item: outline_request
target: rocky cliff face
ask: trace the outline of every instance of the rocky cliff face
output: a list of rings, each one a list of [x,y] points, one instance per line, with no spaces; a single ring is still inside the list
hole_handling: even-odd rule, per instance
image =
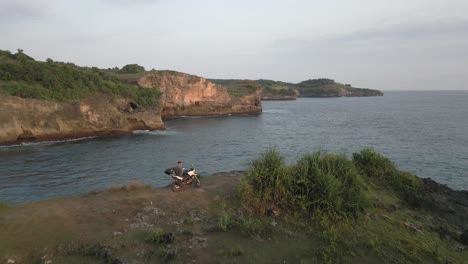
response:
[[[262,112],[261,102],[261,89],[248,92],[232,94],[225,86],[215,84],[202,78],[186,74],[167,71],[154,71],[146,74],[138,80],[138,85],[145,87],[158,87],[162,93],[160,97],[158,106],[151,109],[145,109],[129,99],[114,99],[104,96],[96,96],[85,100],[60,103],[0,95],[0,144],[43,141],[68,139],[91,136],[105,136],[127,134],[134,130],[148,130],[165,129],[161,117],[220,115],[252,113]]]
[[[163,107],[161,113],[162,117],[189,116],[223,115],[234,114],[257,113],[262,111],[261,102],[261,90],[259,89],[253,92],[233,95],[229,92],[227,87],[216,84],[203,78],[187,74],[168,71],[151,72],[143,76],[138,82],[140,86],[147,87],[157,87],[162,92],[161,99]]]
[[[6,96],[0,96],[0,144],[56,140],[93,136],[102,136],[126,134],[134,130],[147,129],[151,130],[164,128],[159,109],[144,109],[138,106],[134,102],[124,99],[116,99],[100,96],[81,101],[76,101],[64,103],[55,103],[46,101]]]

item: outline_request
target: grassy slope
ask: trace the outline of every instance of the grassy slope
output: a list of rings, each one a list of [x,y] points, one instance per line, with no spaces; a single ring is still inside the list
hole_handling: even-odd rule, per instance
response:
[[[77,66],[71,63],[55,62],[49,59],[45,62],[36,61],[22,52],[11,54],[9,51],[0,51],[0,93],[27,98],[32,98],[60,102],[60,101],[81,99],[93,96],[97,94],[103,94],[115,97],[128,97],[134,99],[136,103],[145,106],[154,106],[158,103],[159,91],[155,88],[145,88],[139,87],[137,83],[126,79],[140,74],[119,74],[108,70],[104,70],[94,67],[90,68]]]
[[[174,263],[185,263],[194,260],[199,263],[298,263],[466,263],[468,253],[457,240],[450,236],[450,231],[441,232],[431,227],[436,226],[451,230],[456,228],[433,212],[410,207],[402,198],[401,193],[386,181],[365,179],[363,193],[371,203],[367,205],[365,213],[358,217],[335,218],[324,210],[320,213],[313,211],[305,215],[299,211],[290,211],[285,207],[277,206],[276,217],[269,217],[251,211],[236,189],[244,184],[247,176],[241,178],[239,172],[203,178],[203,189],[188,188],[179,193],[172,193],[169,188],[158,189],[135,185],[77,197],[57,199],[10,207],[0,206],[0,255],[28,263],[38,260],[45,255],[55,263],[109,263],[116,258],[128,262],[135,260],[145,263],[160,262],[170,257],[170,252],[177,251]],[[172,232],[176,240],[167,244],[161,242],[164,232]],[[252,173],[252,167],[246,174]]]

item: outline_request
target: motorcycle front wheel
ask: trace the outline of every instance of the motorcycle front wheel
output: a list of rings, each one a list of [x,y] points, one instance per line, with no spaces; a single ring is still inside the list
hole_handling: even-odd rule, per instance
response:
[[[198,179],[196,179],[195,182],[195,186],[196,188],[200,188],[201,186],[201,181]]]
[[[175,192],[179,192],[181,190],[181,186],[177,184],[174,182],[173,182],[171,186],[171,189]]]

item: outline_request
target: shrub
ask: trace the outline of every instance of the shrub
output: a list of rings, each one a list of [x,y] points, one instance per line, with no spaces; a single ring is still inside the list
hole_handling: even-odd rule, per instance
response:
[[[363,193],[364,185],[353,163],[343,155],[322,155],[319,151],[311,154],[307,154],[302,157],[293,168],[293,176],[289,187],[291,197],[302,211],[309,213],[324,213],[328,215],[343,217],[352,216],[357,217],[367,206],[367,201]]]
[[[274,149],[270,149],[263,153],[258,160],[253,161],[243,178],[239,189],[242,203],[246,208],[258,213],[265,213],[269,210],[279,208],[289,211],[300,212],[307,215],[311,214],[326,215],[333,218],[352,217],[358,217],[364,211],[368,204],[364,192],[364,185],[353,163],[343,155],[323,155],[319,152],[304,155],[297,163],[291,166],[286,165],[283,157]]]
[[[123,66],[121,70],[119,70],[119,73],[135,73],[144,72],[145,70],[145,68],[144,67],[137,64],[126,64],[128,65]]]
[[[169,232],[165,232],[161,229],[159,228],[155,228],[150,232],[149,236],[146,240],[146,242],[154,244],[169,244],[173,242],[175,240],[174,235],[173,233]]]
[[[285,163],[285,158],[273,148],[271,148],[266,151],[257,159],[250,164],[249,168],[244,176],[241,180],[240,191],[242,198],[250,207],[256,211],[263,211],[268,208],[274,206],[278,206],[280,202],[287,203],[287,184],[289,169]]]
[[[374,149],[367,148],[358,153],[353,153],[353,160],[359,170],[365,174],[368,177],[376,179],[385,179],[389,177],[397,171],[397,169],[393,162],[373,150]]]
[[[396,168],[395,164],[387,158],[371,149],[367,148],[358,153],[353,153],[353,160],[356,166],[362,174],[375,181],[375,182],[385,186],[388,185],[392,188],[398,190],[413,190],[420,186],[422,182],[421,179],[411,173],[400,171]]]

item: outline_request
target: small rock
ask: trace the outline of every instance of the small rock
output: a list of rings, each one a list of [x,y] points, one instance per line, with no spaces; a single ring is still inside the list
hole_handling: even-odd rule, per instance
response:
[[[198,236],[196,236],[191,239],[192,246],[198,248],[205,248],[206,246],[207,238]]]
[[[271,224],[273,227],[276,227],[277,223],[276,221],[272,221]]]
[[[113,237],[119,236],[123,234],[123,232],[118,231],[114,231],[113,233]]]
[[[466,230],[461,234],[460,239],[463,244],[468,245],[468,230]]]
[[[8,259],[6,263],[11,264],[12,264],[16,263],[14,259]]]

